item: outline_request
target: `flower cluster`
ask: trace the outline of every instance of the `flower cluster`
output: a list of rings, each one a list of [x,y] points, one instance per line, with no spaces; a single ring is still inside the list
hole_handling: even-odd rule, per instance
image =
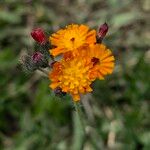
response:
[[[97,79],[103,80],[106,75],[111,74],[114,68],[114,57],[112,54],[111,50],[110,50],[104,45],[100,42],[104,36],[105,36],[108,29],[105,23],[102,27],[101,27],[98,35],[96,35],[96,31],[94,30],[90,30],[88,26],[84,25],[71,24],[73,25],[66,26],[66,28],[58,31],[50,36],[49,39],[50,42],[53,47],[54,48],[50,49],[50,54],[55,57],[60,56],[61,56],[59,61],[57,61],[52,65],[52,69],[49,74],[49,78],[51,81],[50,88],[54,89],[53,90],[57,89],[62,90],[62,92],[71,94],[73,98],[74,101],[79,101],[80,99],[81,94],[84,94],[88,92],[92,92],[91,83]],[[95,38],[99,36],[99,39]]]

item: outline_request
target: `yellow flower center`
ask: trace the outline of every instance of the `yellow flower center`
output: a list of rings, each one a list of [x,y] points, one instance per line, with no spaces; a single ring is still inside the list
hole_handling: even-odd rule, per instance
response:
[[[86,85],[89,84],[89,79],[88,74],[89,66],[84,66],[84,62],[80,60],[81,61],[77,60],[75,60],[70,63],[71,64],[66,64],[65,69],[63,71],[63,76],[60,77],[62,87],[66,93],[68,91],[65,91],[69,89],[69,91],[75,94],[79,93],[77,92],[80,91],[81,91],[82,94],[84,92],[84,88],[86,88]],[[66,87],[67,85],[67,89]]]
[[[64,60],[62,60],[61,65],[62,63],[62,68],[61,73],[58,77],[57,83],[56,85],[61,88],[63,92],[67,92],[69,93],[73,96],[74,100],[79,100],[80,98],[80,94],[87,93],[85,92],[90,92],[93,90],[90,87],[92,81],[93,81],[89,76],[89,71],[92,64],[91,62],[88,63],[86,59],[80,58],[75,58],[73,59],[68,61]],[[52,88],[54,84],[55,85],[54,81],[51,85]],[[56,77],[55,74],[54,77]]]
[[[76,31],[73,30],[72,32],[72,29],[70,33],[70,30],[67,30],[64,35],[63,39],[62,40],[62,47],[65,47],[67,49],[72,50],[76,49],[80,47],[85,43],[86,43],[85,37],[86,38],[84,35],[80,34]]]
[[[94,30],[89,30],[89,27],[84,25],[79,25],[73,24],[68,26],[64,29],[62,29],[51,35],[49,39],[52,45],[56,47],[52,49],[51,48],[50,52],[53,56],[57,56],[57,55],[66,53],[67,52],[71,51],[73,52],[82,47],[86,45],[87,46],[95,43],[96,41],[96,31]]]

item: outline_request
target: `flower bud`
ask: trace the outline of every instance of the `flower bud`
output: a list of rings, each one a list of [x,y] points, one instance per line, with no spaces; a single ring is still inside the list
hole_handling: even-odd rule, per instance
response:
[[[43,58],[43,54],[39,52],[36,52],[31,56],[34,63],[38,63],[38,62],[42,61]]]
[[[34,65],[38,67],[36,68],[40,67],[44,68],[48,66],[48,62],[44,55],[40,52],[34,52],[32,56],[31,55],[31,59]]]
[[[37,29],[33,29],[33,31],[31,33],[32,38],[37,42],[41,44],[41,45],[46,44],[47,40],[46,36],[43,29],[39,28],[35,28]]]
[[[63,92],[61,88],[59,87],[57,87],[54,91],[55,95],[61,97],[66,95],[66,92]]]
[[[97,35],[97,43],[101,43],[103,39],[106,35],[108,31],[108,27],[107,23],[103,23],[105,24],[102,24],[99,28]]]
[[[37,67],[33,61],[31,56],[27,54],[26,54],[22,56],[21,55],[20,62],[21,66],[24,71],[28,73],[30,73],[36,70],[37,68]]]

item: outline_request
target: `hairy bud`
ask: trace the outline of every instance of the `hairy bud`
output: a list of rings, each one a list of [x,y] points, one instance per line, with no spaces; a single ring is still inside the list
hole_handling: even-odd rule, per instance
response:
[[[36,67],[35,63],[33,63],[31,56],[27,54],[26,54],[22,56],[21,55],[20,62],[21,66],[24,71],[28,73],[35,71],[37,69],[37,65]]]
[[[40,52],[34,52],[31,57],[32,62],[38,67],[40,67],[44,68],[48,66],[48,62],[44,55]]]
[[[97,43],[101,43],[103,39],[106,35],[108,31],[108,27],[107,23],[103,23],[105,24],[102,24],[99,28],[97,35]]]
[[[37,29],[33,29],[33,31],[31,33],[32,38],[37,42],[42,45],[46,44],[47,40],[46,36],[43,29],[41,28],[35,28]]]
[[[59,87],[57,87],[54,91],[55,95],[61,97],[66,95],[66,92],[63,92],[61,88]]]
[[[31,56],[34,63],[38,63],[38,62],[42,61],[43,58],[43,54],[39,52],[36,52]]]

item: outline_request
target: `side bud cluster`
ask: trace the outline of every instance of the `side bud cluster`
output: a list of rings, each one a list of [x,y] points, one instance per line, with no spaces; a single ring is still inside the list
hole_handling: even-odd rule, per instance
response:
[[[34,40],[39,44],[41,48],[37,51],[37,50],[35,51],[31,54],[27,54],[21,57],[21,64],[23,69],[27,72],[32,72],[40,68],[44,68],[48,67],[49,57],[50,59],[49,51],[48,53],[49,48],[47,44],[48,44],[48,39],[43,29],[41,28],[36,28],[32,30],[31,35]]]
[[[40,68],[46,68],[48,63],[49,62],[45,59],[43,54],[39,52],[35,52],[31,55],[27,54],[21,57],[21,64],[24,71],[28,72],[32,72]]]

